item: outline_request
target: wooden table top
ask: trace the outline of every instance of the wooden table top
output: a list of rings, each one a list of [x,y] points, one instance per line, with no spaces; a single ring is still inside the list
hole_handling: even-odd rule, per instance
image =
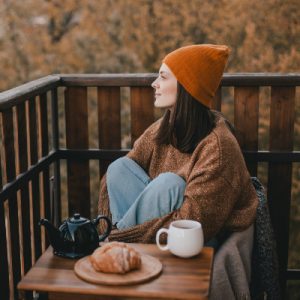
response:
[[[213,258],[213,248],[204,247],[201,253],[195,257],[186,259],[176,257],[169,252],[159,250],[155,244],[129,244],[142,253],[154,256],[162,262],[163,266],[163,270],[160,276],[148,282],[129,286],[108,286],[88,283],[77,277],[73,270],[76,260],[66,259],[53,255],[51,247],[42,255],[36,263],[22,279],[18,285],[18,289],[22,291],[31,290],[49,293],[49,298],[54,299],[56,297],[50,298],[55,294],[60,295],[59,299],[68,299],[68,295],[76,295],[76,299],[80,298],[80,295],[88,295],[88,299],[97,299],[101,299],[99,296],[103,296],[102,299],[139,299],[208,299],[209,288],[211,279]]]

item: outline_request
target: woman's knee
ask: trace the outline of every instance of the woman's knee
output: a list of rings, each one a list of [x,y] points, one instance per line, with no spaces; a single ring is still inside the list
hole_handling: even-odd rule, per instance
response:
[[[186,186],[186,183],[184,179],[180,176],[172,172],[164,172],[166,173],[162,173],[157,177],[154,179],[157,180],[158,185],[162,186],[165,189],[179,188],[181,191],[182,189],[184,190]]]
[[[112,162],[108,167],[107,172],[109,175],[113,175],[115,173],[119,174],[122,169],[128,164],[128,160],[130,160],[129,158],[125,157],[121,157]]]
[[[162,214],[168,213],[176,209],[180,208],[183,202],[186,183],[184,179],[176,174],[171,172],[167,172],[161,174],[157,177],[151,182],[151,187],[155,194],[152,201],[157,201],[157,206],[160,207]]]
[[[147,173],[133,160],[125,156],[116,160],[112,163],[109,166],[107,172],[107,180],[110,181],[114,181],[122,179],[126,179],[128,180],[133,179],[133,183],[135,179],[136,179],[141,181],[142,183],[147,185],[151,180]]]

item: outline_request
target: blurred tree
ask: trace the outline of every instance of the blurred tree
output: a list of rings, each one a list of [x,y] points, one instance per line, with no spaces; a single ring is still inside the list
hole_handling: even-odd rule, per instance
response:
[[[297,0],[268,0],[264,1],[228,0],[211,1],[193,0],[187,2],[179,0],[67,0],[63,2],[56,0],[33,1],[35,0],[14,1],[2,0],[3,4],[0,11],[0,68],[5,71],[0,74],[0,90],[6,89],[20,83],[52,73],[153,72],[157,70],[164,55],[175,48],[192,43],[222,43],[230,45],[232,52],[227,70],[231,72],[291,72],[299,70],[300,66],[299,12]]]

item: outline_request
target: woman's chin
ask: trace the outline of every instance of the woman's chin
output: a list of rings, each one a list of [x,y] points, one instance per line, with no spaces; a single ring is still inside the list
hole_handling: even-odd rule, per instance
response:
[[[155,107],[158,108],[170,108],[174,105],[168,105],[161,103],[158,102],[160,101],[155,101],[154,104]]]

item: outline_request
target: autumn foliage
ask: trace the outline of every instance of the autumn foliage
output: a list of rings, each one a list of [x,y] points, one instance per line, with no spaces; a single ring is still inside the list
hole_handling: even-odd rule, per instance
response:
[[[34,0],[14,1],[2,0],[0,14],[0,91],[36,78],[53,73],[98,73],[153,72],[157,70],[164,55],[177,47],[194,43],[217,43],[230,45],[232,51],[227,72],[298,72],[300,67],[300,23],[299,1],[295,0],[257,0],[253,1],[239,0],[221,0],[215,1],[191,0],[187,1],[177,0],[92,0],[38,1]]]
[[[300,73],[300,17],[299,0],[141,0],[22,0],[2,0],[0,8],[0,92],[37,78],[54,73],[141,73],[156,72],[165,54],[181,46],[200,43],[226,44],[232,49],[226,72]],[[293,191],[291,209],[291,229],[289,262],[290,266],[299,268],[300,262],[299,252],[300,204],[300,179],[299,164],[293,164]],[[260,134],[263,138],[259,142],[260,149],[268,150],[268,121],[270,92],[266,87],[260,90]],[[296,93],[295,151],[300,149],[300,108],[299,89]],[[230,104],[233,96],[229,91],[225,91],[225,106],[221,108],[230,119],[232,115]]]

